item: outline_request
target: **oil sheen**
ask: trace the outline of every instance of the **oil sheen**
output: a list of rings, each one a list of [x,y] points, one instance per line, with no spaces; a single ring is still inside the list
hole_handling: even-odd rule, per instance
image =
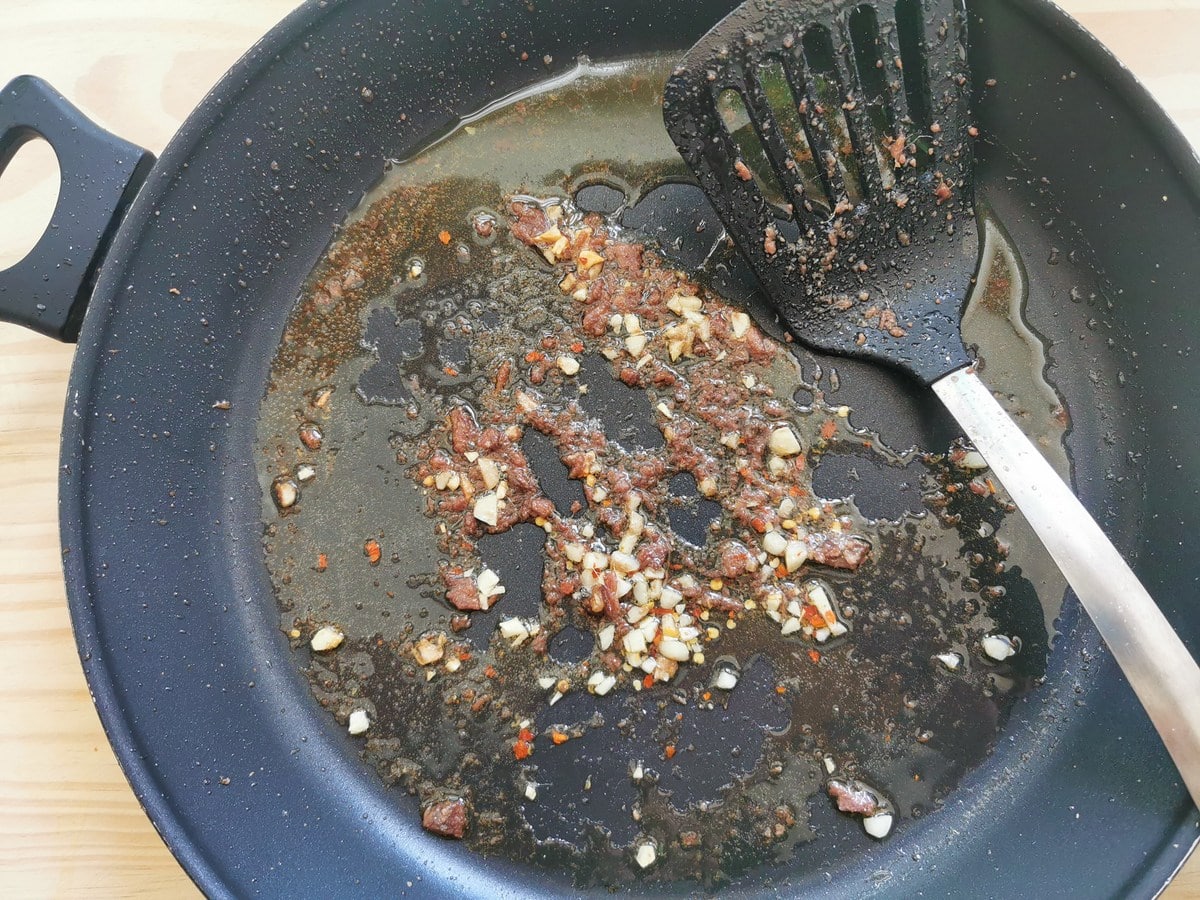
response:
[[[507,233],[512,196],[574,199],[705,283],[737,285],[736,267],[713,214],[687,176],[661,124],[661,91],[670,62],[654,58],[590,65],[482,111],[410,160],[396,161],[344,226],[298,300],[279,347],[261,409],[258,443],[266,560],[280,605],[280,622],[317,701],[342,723],[365,711],[370,727],[347,743],[395,787],[397,810],[417,826],[423,806],[461,797],[470,813],[464,839],[475,851],[570,878],[578,887],[678,881],[712,887],[834,867],[875,840],[824,794],[830,776],[869,784],[896,815],[898,831],[941,807],[967,773],[985,761],[1015,701],[1043,677],[1065,585],[1028,527],[984,469],[967,468],[934,397],[892,380],[885,399],[877,374],[787,345],[766,377],[808,451],[813,489],[872,543],[872,559],[856,572],[813,572],[828,583],[851,632],[817,647],[748,610],[731,629],[720,622],[704,657],[667,684],[594,696],[579,681],[551,706],[552,684],[578,674],[596,639],[584,620],[556,624],[543,654],[501,639],[497,623],[511,617],[547,622],[542,597],[546,534],[530,524],[484,538],[464,565],[493,569],[507,589],[492,608],[455,620],[438,567],[448,562],[446,533],[428,513],[429,488],[412,475],[421,453],[456,403],[480,404],[506,359],[518,384],[530,378],[526,355],[542,335],[579,328],[579,311],[558,289],[559,273]],[[1021,320],[1026,294],[1022,265],[1002,226],[984,214],[982,267],[963,325],[998,396],[1063,475],[1067,473],[1064,402],[1044,379],[1044,343]],[[653,452],[660,435],[650,398],[616,381],[604,357],[585,353],[576,383],[538,388],[551,404],[575,400],[610,438]],[[543,490],[562,510],[582,495],[553,452],[522,442]],[[672,487],[681,516],[664,518],[663,529],[722,519],[691,490]],[[434,665],[419,665],[413,646],[430,633],[445,635],[449,649]],[[982,640],[996,634],[1013,639],[1017,654],[1001,662],[984,653]],[[313,652],[309,640],[328,625],[345,635],[336,650]],[[741,674],[735,690],[713,691],[716,667],[733,662]],[[296,491],[296,501],[279,506],[280,483]],[[533,752],[513,754],[522,739]]]

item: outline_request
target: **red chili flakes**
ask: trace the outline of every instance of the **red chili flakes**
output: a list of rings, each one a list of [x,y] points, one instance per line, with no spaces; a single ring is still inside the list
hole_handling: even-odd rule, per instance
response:
[[[652,674],[648,674],[644,676],[642,684],[645,689],[649,689],[653,687],[656,678]]]
[[[452,239],[451,233],[447,230],[442,230],[438,236],[440,242],[444,245],[449,245]]]
[[[821,660],[821,656],[820,652],[814,649],[807,652],[810,659],[814,664],[818,664]]]
[[[664,749],[664,758],[668,760],[672,759],[676,753],[676,748],[674,744],[667,744]]]
[[[497,674],[497,671],[494,666],[489,664],[484,671],[485,676],[490,679],[495,678]]]
[[[571,351],[577,353],[581,353],[584,351],[585,347],[583,343],[579,341],[574,341],[570,346]]]
[[[535,350],[530,350],[524,357],[526,363],[534,363],[544,359],[544,355],[541,351]]]
[[[553,731],[551,735],[552,742],[556,745],[561,745],[569,740],[569,735],[559,731]]]
[[[378,541],[372,538],[367,540],[364,544],[363,548],[364,554],[372,566],[376,566],[380,563],[382,556],[382,550]]]
[[[514,755],[517,760],[523,760],[529,757],[533,752],[533,743],[535,736],[533,732],[527,728],[523,728],[519,731],[517,741],[514,743],[513,750]]]
[[[326,553],[318,553],[315,569],[319,572],[323,572],[327,570],[328,566],[328,558]]]
[[[737,160],[734,165],[734,169],[739,178],[744,181],[749,181],[753,178],[751,171],[742,160]]]
[[[837,429],[836,422],[832,419],[827,419],[822,425],[820,431],[821,438],[827,441],[832,439],[836,433]]]
[[[458,370],[451,366],[448,365],[443,368],[443,373],[449,377],[457,377],[459,374]]]

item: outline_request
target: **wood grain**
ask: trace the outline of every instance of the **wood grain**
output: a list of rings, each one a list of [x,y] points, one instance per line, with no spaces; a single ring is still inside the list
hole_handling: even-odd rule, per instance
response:
[[[0,790],[0,897],[178,897],[196,892],[142,813],[106,742],[80,669],[66,608],[57,537],[56,472],[61,413],[72,349],[9,326],[0,330],[0,509],[4,510],[0,541]],[[158,152],[206,91],[247,48],[292,8],[288,0],[120,0],[6,0],[0,38],[0,84],[25,71],[44,76],[103,126]],[[1200,59],[1194,49],[1200,30],[1200,0],[1058,0],[1113,49],[1169,110],[1195,145],[1200,145]],[[55,193],[55,165],[45,159],[27,161],[16,177],[0,179],[0,260],[14,260],[39,209],[48,207]],[[1166,895],[1172,900],[1200,899],[1200,858],[1188,865]]]

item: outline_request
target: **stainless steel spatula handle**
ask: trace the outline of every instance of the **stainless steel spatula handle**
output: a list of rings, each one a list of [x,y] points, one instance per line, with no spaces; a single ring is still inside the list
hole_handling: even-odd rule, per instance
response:
[[[1180,772],[1193,800],[1200,806],[1200,668],[1141,583],[1075,495],[1003,409],[973,369],[961,369],[932,384],[934,390],[965,431],[1049,551],[1103,637],[1149,715]]]

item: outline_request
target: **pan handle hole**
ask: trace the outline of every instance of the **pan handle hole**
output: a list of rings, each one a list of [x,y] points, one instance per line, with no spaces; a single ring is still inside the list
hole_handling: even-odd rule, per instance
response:
[[[51,145],[42,138],[34,138],[19,147],[7,165],[0,164],[0,208],[3,208],[6,227],[0,230],[0,270],[10,268],[23,259],[32,251],[50,224],[60,191],[61,175],[58,159]]]

